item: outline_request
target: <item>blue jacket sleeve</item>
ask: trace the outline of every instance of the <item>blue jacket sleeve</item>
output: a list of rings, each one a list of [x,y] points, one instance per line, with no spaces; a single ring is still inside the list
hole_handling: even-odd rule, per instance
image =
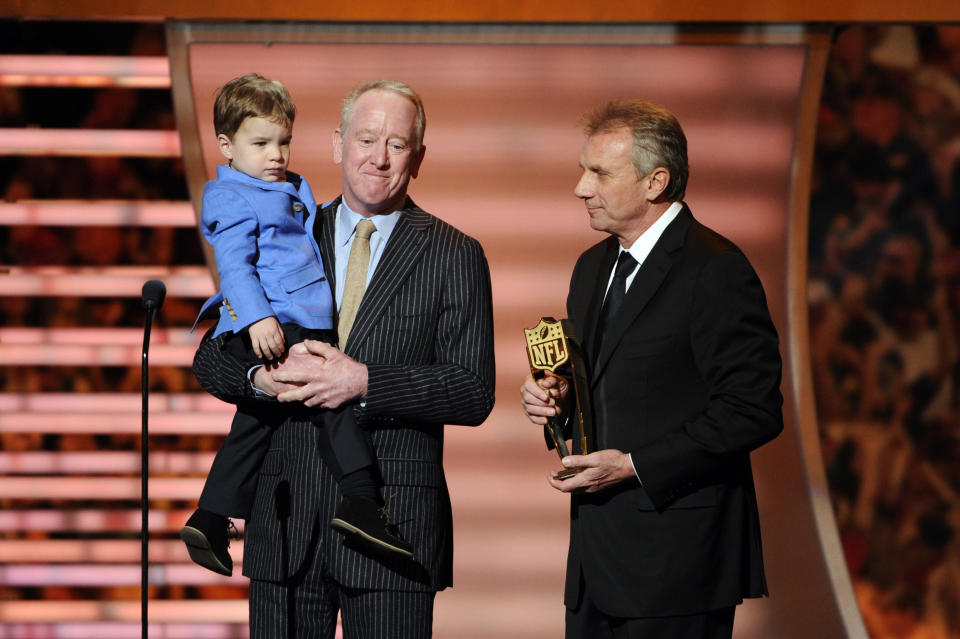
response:
[[[204,194],[201,221],[203,234],[213,247],[223,293],[237,317],[233,329],[237,331],[261,319],[275,314],[265,294],[256,270],[258,250],[259,224],[256,212],[244,198],[229,190],[221,189],[208,190]]]

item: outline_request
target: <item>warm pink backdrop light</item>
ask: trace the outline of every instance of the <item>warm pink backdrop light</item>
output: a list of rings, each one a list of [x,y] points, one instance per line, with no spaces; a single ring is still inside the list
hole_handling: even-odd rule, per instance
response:
[[[427,111],[426,159],[409,192],[419,205],[481,240],[490,263],[495,307],[498,404],[480,429],[449,427],[445,463],[455,515],[455,587],[437,598],[436,637],[556,637],[562,635],[562,586],[567,537],[567,499],[548,487],[544,475],[558,460],[544,449],[541,433],[520,415],[517,390],[527,370],[521,331],[545,315],[562,316],[570,271],[579,252],[603,237],[589,229],[582,204],[573,195],[580,146],[579,115],[611,98],[642,97],[660,102],[676,113],[687,132],[692,175],[687,200],[697,218],[735,239],[761,271],[777,323],[784,330],[784,282],[788,188],[804,54],[802,46],[566,46],[231,44],[190,45],[190,71],[207,176],[219,162],[210,116],[216,88],[234,76],[254,71],[285,82],[298,105],[290,168],[307,176],[318,199],[331,199],[340,192],[339,167],[332,165],[331,134],[338,123],[341,98],[358,82],[382,78],[403,79],[422,95]],[[763,626],[764,602],[741,610],[738,627]]]
[[[567,499],[549,488],[544,477],[559,462],[517,407],[517,390],[527,370],[521,331],[546,314],[562,318],[569,275],[578,253],[603,237],[589,229],[582,204],[572,195],[582,137],[577,122],[582,112],[611,98],[640,96],[660,102],[678,114],[690,141],[691,178],[687,201],[697,218],[737,241],[758,268],[782,337],[786,336],[787,218],[794,139],[806,50],[803,45],[680,45],[274,44],[193,44],[188,47],[190,90],[173,98],[195,102],[196,120],[178,122],[183,135],[198,127],[207,178],[221,159],[215,148],[210,114],[216,88],[236,75],[256,71],[286,82],[298,105],[291,168],[307,176],[318,199],[330,199],[340,192],[339,168],[332,164],[331,140],[343,95],[358,82],[379,78],[404,79],[422,94],[427,108],[426,160],[409,192],[422,207],[480,239],[491,265],[496,328],[497,406],[480,428],[448,427],[445,466],[455,515],[455,588],[438,595],[435,628],[437,638],[562,637],[562,587],[567,538]],[[754,456],[768,561],[768,575],[774,599],[747,603],[738,613],[738,637],[786,637],[808,636],[791,622],[833,595],[795,585],[796,565],[817,550],[812,528],[786,515],[781,495],[790,494],[805,505],[803,470],[794,452],[797,436],[788,413],[786,434]],[[0,454],[0,495],[81,500],[88,495],[130,502],[138,498],[137,453],[68,452],[60,456],[13,451]],[[0,582],[11,584],[137,583],[130,564],[138,560],[139,541],[110,539],[0,539]],[[138,296],[145,279],[164,279],[170,303],[196,304],[214,288],[204,267],[151,265],[119,267],[14,267],[0,281],[0,295]],[[114,433],[135,437],[140,427],[139,396],[8,393],[0,396],[0,431],[23,433]],[[46,364],[138,366],[140,329],[85,329],[0,328],[0,364],[11,367]],[[131,601],[0,601],[0,616],[15,633],[20,624],[43,624],[65,636],[138,636],[137,605]],[[162,501],[196,498],[210,453],[189,452],[153,456],[151,530],[176,531],[189,513],[164,509]],[[150,616],[171,637],[225,636],[227,625],[245,621],[246,602],[226,598],[206,601],[166,600],[151,602]],[[207,434],[227,431],[231,409],[204,395],[151,395],[152,434]],[[137,531],[139,514],[125,507],[108,512],[84,509],[47,513],[29,509],[0,513],[0,526],[41,534],[62,531]],[[85,225],[191,225],[182,203],[84,203]],[[242,576],[224,580],[189,564],[179,540],[155,538],[150,545],[152,584],[244,583]],[[0,205],[0,223],[56,225],[69,219],[75,203],[27,201]],[[189,366],[197,336],[180,327],[155,330],[150,360],[153,366]],[[71,153],[130,154],[138,137],[92,135],[74,137]],[[181,151],[175,132],[154,132],[142,154],[169,154]],[[19,144],[32,153],[49,144],[43,137],[28,137]],[[242,561],[242,544],[233,544],[231,554]]]

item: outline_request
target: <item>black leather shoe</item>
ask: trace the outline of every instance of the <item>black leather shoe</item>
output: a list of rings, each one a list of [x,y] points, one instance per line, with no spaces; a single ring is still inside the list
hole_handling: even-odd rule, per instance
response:
[[[222,575],[231,576],[233,569],[233,561],[227,550],[229,545],[228,536],[228,531],[232,526],[232,522],[227,518],[202,509],[197,509],[188,520],[180,533],[180,537],[186,544],[191,560],[199,565]]]
[[[330,526],[349,538],[356,544],[370,552],[408,558],[413,557],[413,546],[400,537],[396,527],[392,524],[387,510],[369,498],[344,496],[338,506]]]

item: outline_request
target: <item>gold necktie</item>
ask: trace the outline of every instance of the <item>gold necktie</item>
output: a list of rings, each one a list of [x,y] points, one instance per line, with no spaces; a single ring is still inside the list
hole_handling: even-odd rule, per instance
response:
[[[344,350],[361,301],[364,295],[370,258],[369,238],[376,229],[374,223],[369,220],[361,220],[356,227],[356,236],[350,249],[345,280],[343,297],[339,317],[338,330],[340,349]]]

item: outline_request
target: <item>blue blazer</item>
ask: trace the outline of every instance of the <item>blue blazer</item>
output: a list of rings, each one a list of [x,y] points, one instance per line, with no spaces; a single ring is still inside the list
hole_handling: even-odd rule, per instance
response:
[[[213,247],[222,290],[203,304],[198,320],[207,317],[225,300],[229,303],[220,316],[214,335],[240,331],[255,321],[275,315],[280,322],[293,322],[310,329],[331,329],[334,309],[333,301],[315,242],[304,228],[305,219],[315,213],[316,204],[307,180],[289,171],[285,182],[268,182],[251,177],[226,165],[217,166],[217,179],[206,183],[202,203],[201,225],[203,235]]]

